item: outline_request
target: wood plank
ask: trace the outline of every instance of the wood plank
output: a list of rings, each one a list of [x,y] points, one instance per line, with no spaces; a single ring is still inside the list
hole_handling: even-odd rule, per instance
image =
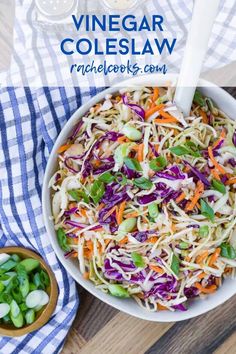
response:
[[[120,353],[139,354],[143,353],[167,331],[172,327],[173,323],[157,323],[140,320],[120,312],[101,330],[80,350],[79,354],[90,354],[97,353],[99,347],[99,352],[103,354],[115,354]]]
[[[63,354],[77,354],[78,352],[86,343],[85,339],[80,335],[72,328],[69,333],[66,339],[66,343],[63,349]]]
[[[209,312],[201,316],[183,322],[177,323],[148,350],[147,349],[146,354],[177,354],[181,353],[188,354],[206,354],[211,353],[215,350],[235,331],[236,325],[235,307],[236,305],[236,295],[224,304]]]
[[[119,311],[99,300],[79,286],[78,285],[79,291],[80,301],[80,305],[76,319],[73,325],[73,327],[76,331],[78,333],[86,340],[88,340],[95,336],[95,334],[107,324]]]
[[[224,343],[219,346],[214,352],[214,354],[235,354],[236,350],[236,330],[235,333],[228,338],[227,339]]]

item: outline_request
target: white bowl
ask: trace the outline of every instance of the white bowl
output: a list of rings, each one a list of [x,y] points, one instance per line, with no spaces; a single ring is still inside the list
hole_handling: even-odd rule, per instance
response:
[[[42,195],[43,212],[45,225],[53,247],[56,254],[63,265],[72,277],[89,292],[106,303],[126,313],[148,321],[166,322],[179,321],[195,317],[208,311],[223,303],[236,293],[236,279],[229,279],[225,280],[222,287],[217,291],[203,300],[193,300],[187,312],[182,312],[178,311],[172,312],[168,311],[152,312],[142,309],[133,299],[120,299],[104,293],[100,290],[96,289],[92,282],[84,279],[79,270],[78,261],[64,258],[64,253],[60,248],[57,241],[53,223],[50,219],[51,213],[51,208],[50,191],[48,188],[49,181],[56,169],[57,161],[57,149],[64,143],[71,132],[74,126],[84,114],[88,111],[90,107],[102,100],[106,94],[118,91],[120,87],[124,88],[136,85],[143,86],[161,86],[168,82],[176,82],[177,75],[166,75],[164,79],[156,75],[151,75],[134,78],[119,84],[119,87],[112,87],[100,93],[94,97],[76,111],[64,127],[61,132],[54,146],[49,158],[44,179]],[[201,80],[200,83],[202,93],[212,98],[223,111],[233,119],[236,108],[236,100],[225,91],[209,82]]]

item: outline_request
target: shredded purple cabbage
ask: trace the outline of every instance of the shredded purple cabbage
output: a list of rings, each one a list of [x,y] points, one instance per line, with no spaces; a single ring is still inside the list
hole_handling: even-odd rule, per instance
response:
[[[191,170],[194,175],[203,182],[205,186],[210,187],[210,183],[204,175],[196,168],[191,165],[188,161],[184,160],[183,159],[184,164],[190,167]]]
[[[127,95],[123,95],[122,97],[123,101],[124,104],[132,109],[142,120],[143,122],[145,118],[145,110],[140,106],[136,104],[133,104],[129,103],[129,101]]]
[[[236,147],[236,131],[235,129],[233,136],[232,141],[235,147]]]

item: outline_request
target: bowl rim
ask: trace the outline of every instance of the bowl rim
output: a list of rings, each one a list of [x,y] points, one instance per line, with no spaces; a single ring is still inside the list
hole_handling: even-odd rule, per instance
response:
[[[175,86],[178,78],[178,74],[167,74],[164,78],[159,76],[158,74],[147,75],[139,76],[123,81],[100,92],[79,107],[65,124],[57,138],[54,144],[48,160],[44,176],[42,192],[42,205],[44,221],[52,246],[59,260],[68,272],[74,279],[78,283],[95,297],[109,305],[125,313],[144,320],[158,322],[176,322],[196,317],[213,309],[222,304],[236,293],[236,289],[232,292],[225,294],[223,298],[219,300],[211,301],[205,309],[203,305],[200,310],[189,312],[191,311],[182,312],[175,318],[168,316],[169,312],[165,311],[165,315],[158,315],[154,318],[147,310],[137,313],[128,306],[121,304],[120,299],[118,304],[111,295],[107,295],[95,288],[94,284],[83,279],[78,267],[78,272],[76,275],[71,266],[69,260],[65,259],[63,254],[57,242],[55,232],[51,232],[52,226],[54,230],[54,225],[48,214],[49,209],[51,214],[51,206],[47,197],[48,191],[48,183],[52,175],[50,172],[52,162],[58,148],[66,138],[75,125],[89,109],[91,107],[95,104],[104,99],[107,94],[112,94],[122,88],[128,87],[126,88],[149,86],[153,86],[153,82],[157,82],[157,87],[171,83]],[[200,79],[199,84],[200,89],[209,88],[216,89],[219,94],[223,94],[225,98],[232,101],[236,105],[236,100],[226,91],[212,83],[206,80]],[[152,83],[148,85],[151,80]]]
[[[44,260],[44,259],[35,252],[30,249],[21,247],[13,246],[5,247],[0,249],[0,254],[4,253],[11,254],[23,254],[27,257],[33,258],[39,261],[42,268],[48,273],[50,280],[50,287],[49,302],[35,322],[29,325],[25,325],[21,328],[4,328],[0,326],[0,336],[15,337],[22,336],[30,333],[40,328],[45,324],[46,324],[53,313],[56,307],[58,296],[58,287],[56,279],[54,274],[48,264]]]

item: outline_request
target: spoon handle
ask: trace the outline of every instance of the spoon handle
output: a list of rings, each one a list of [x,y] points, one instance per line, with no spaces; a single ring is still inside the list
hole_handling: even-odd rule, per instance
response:
[[[220,0],[195,0],[191,25],[187,40],[185,51],[175,95],[175,101],[185,115],[189,115],[195,90],[197,86],[200,75],[203,62],[208,48],[208,44],[212,30],[213,25],[218,11]]]

